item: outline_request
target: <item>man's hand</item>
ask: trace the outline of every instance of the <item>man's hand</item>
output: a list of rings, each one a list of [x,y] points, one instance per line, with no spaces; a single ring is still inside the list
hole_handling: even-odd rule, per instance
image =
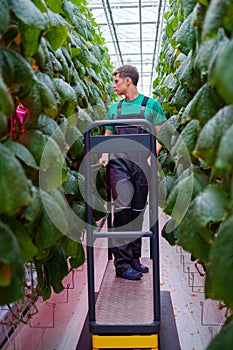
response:
[[[99,163],[102,164],[103,167],[106,167],[108,163],[109,159],[108,158],[108,153],[103,153],[100,159],[99,158]]]
[[[107,153],[103,153],[100,159],[99,158],[99,163],[102,164],[103,167],[106,167],[108,163],[109,159],[109,154]],[[111,130],[107,129],[105,129],[105,136],[109,136],[113,134]]]

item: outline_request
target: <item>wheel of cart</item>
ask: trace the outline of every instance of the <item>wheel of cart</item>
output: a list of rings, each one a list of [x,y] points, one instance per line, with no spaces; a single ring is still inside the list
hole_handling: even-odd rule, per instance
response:
[[[86,218],[87,252],[88,293],[89,315],[89,329],[92,339],[92,350],[103,349],[158,349],[175,350],[180,349],[169,292],[160,292],[159,263],[159,243],[158,220],[157,189],[157,162],[155,157],[156,151],[156,141],[154,133],[154,127],[150,122],[140,119],[127,119],[119,121],[111,120],[96,121],[91,123],[85,133],[85,166],[86,188]],[[149,150],[152,155],[149,178],[153,180],[149,182],[148,210],[149,222],[149,230],[140,232],[118,232],[111,230],[112,216],[112,207],[109,189],[107,204],[108,219],[107,230],[93,230],[93,191],[92,162],[93,154],[124,152],[131,152],[144,152]],[[139,237],[149,237],[150,257],[142,258],[142,262],[147,264],[150,268],[150,272],[144,275],[140,281],[130,281],[116,277],[111,256],[111,248],[109,248],[108,260],[103,279],[97,295],[95,288],[95,278],[94,243],[96,239],[119,237],[123,236],[133,240]],[[98,127],[108,125],[123,125],[121,124],[141,126],[149,132],[141,134],[130,134],[103,136],[92,136],[92,130]]]

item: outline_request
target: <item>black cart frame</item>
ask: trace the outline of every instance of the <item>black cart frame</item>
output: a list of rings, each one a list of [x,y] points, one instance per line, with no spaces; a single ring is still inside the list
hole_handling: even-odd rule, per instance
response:
[[[152,334],[159,333],[160,327],[160,299],[159,256],[158,217],[157,182],[157,168],[155,128],[149,121],[140,119],[121,119],[120,121],[114,120],[101,120],[90,123],[85,133],[85,160],[86,220],[87,246],[87,262],[88,284],[89,323],[90,331],[93,334]],[[123,235],[130,237],[150,237],[150,256],[152,262],[153,297],[154,303],[153,318],[153,322],[145,325],[107,325],[96,323],[95,296],[94,263],[94,249],[93,247],[95,239],[103,237],[112,237]],[[150,230],[143,232],[101,232],[93,231],[92,186],[92,172],[91,155],[95,153],[99,154],[104,153],[145,151],[145,149],[149,150],[151,154],[151,162],[149,178],[154,180],[149,182],[149,224]],[[114,126],[123,125],[132,125],[141,126],[149,132],[141,134],[131,134],[103,136],[92,136],[92,130],[102,126]],[[125,139],[133,141],[132,146],[130,142],[127,143],[127,151],[124,143]],[[108,148],[106,150],[106,141],[110,140],[114,141],[107,144]]]

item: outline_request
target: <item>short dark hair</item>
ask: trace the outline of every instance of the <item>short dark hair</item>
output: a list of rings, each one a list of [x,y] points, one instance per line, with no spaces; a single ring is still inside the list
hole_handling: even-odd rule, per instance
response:
[[[138,71],[136,67],[131,65],[123,65],[115,70],[112,74],[114,76],[118,74],[119,72],[119,77],[122,78],[130,77],[131,78],[134,85],[137,86],[138,81],[139,79],[139,75]]]

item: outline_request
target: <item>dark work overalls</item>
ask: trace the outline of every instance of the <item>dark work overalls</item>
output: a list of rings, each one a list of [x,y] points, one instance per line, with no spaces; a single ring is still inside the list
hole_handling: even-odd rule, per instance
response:
[[[148,186],[146,174],[148,171],[148,166],[147,159],[150,152],[127,152],[122,153],[115,153],[110,155],[109,166],[110,185],[114,204],[114,215],[113,226],[118,231],[142,231],[143,218],[148,194]],[[138,261],[141,255],[141,238],[132,241],[128,238],[114,238],[111,243],[115,267],[118,272],[122,272],[131,267],[131,264],[136,260]],[[122,115],[122,101],[118,103],[117,119],[144,119],[145,110],[148,97],[144,97],[139,114],[126,114]],[[147,132],[139,126],[131,126],[124,125],[115,127],[115,134],[139,134]]]

